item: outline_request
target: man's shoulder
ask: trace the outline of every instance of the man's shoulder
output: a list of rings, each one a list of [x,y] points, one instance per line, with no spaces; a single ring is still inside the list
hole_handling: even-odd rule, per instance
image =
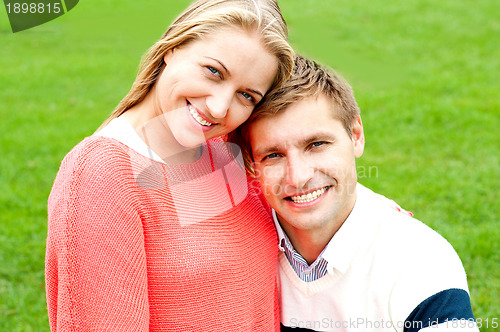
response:
[[[391,284],[391,311],[396,321],[413,320],[419,321],[434,318],[429,313],[443,303],[451,310],[450,303],[454,301],[464,308],[464,312],[455,312],[459,318],[469,318],[470,304],[466,275],[461,260],[452,246],[444,237],[421,221],[395,209],[388,204],[383,204],[374,192],[366,188],[361,188],[359,196],[366,210],[364,214],[369,220],[365,221],[372,227],[364,257],[371,257],[372,261],[377,263],[378,275]]]
[[[361,186],[358,190],[361,206],[365,210],[363,213],[367,218],[367,223],[372,223],[372,228],[374,232],[372,238],[378,247],[384,247],[388,250],[383,251],[395,259],[416,260],[425,260],[434,261],[446,258],[457,261],[458,257],[451,244],[441,235],[423,222],[417,219],[395,209],[392,205],[387,202],[383,202],[377,194],[365,187]]]
[[[366,218],[372,219],[372,222],[379,224],[388,230],[393,230],[389,233],[393,234],[398,232],[402,232],[406,233],[408,228],[412,231],[418,231],[420,236],[421,235],[435,236],[437,233],[424,223],[418,219],[398,209],[399,205],[391,199],[379,194],[360,184],[356,186],[357,192],[357,203],[362,215]]]

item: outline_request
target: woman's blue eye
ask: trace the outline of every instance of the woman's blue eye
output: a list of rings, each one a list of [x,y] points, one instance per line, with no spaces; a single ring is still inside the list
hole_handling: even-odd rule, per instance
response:
[[[253,99],[253,97],[249,94],[245,92],[242,92],[242,94],[244,98],[249,100],[252,101]]]
[[[208,66],[208,68],[210,71],[212,73],[216,75],[219,75],[219,71],[216,69],[212,67]]]

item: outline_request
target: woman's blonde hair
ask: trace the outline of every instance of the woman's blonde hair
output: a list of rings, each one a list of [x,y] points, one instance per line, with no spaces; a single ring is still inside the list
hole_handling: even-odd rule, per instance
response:
[[[191,41],[199,39],[218,28],[235,26],[248,31],[254,29],[260,33],[262,43],[269,52],[278,58],[278,70],[271,89],[275,88],[287,80],[293,68],[293,51],[287,41],[288,34],[286,24],[276,0],[198,0],[190,5],[171,25],[158,42],[150,48],[143,59],[136,79],[127,95],[121,101],[109,117],[103,124],[101,128],[111,121],[142,101],[154,85],[165,66],[164,57],[167,51]]]

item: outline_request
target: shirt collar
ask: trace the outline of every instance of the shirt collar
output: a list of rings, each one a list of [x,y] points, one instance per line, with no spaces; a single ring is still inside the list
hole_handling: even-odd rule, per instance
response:
[[[284,246],[286,245],[286,241],[290,242],[289,241],[285,233],[278,220],[276,212],[273,208],[272,211],[272,215],[273,219],[277,232],[279,240],[279,247],[281,251],[285,251]]]

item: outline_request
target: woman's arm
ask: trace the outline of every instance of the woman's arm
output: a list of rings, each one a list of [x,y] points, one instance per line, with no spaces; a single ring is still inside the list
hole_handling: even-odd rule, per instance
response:
[[[90,138],[79,145],[65,158],[54,184],[49,200],[48,209],[49,222],[46,255],[46,287],[49,318],[52,331],[147,331],[149,327],[149,315],[147,273],[142,226],[132,185],[128,184],[126,169],[127,155],[116,145],[102,139]]]

